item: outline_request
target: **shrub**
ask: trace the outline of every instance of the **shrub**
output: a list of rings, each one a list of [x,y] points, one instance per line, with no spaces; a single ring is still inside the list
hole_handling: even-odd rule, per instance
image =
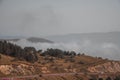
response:
[[[2,58],[0,53],[0,60]]]
[[[32,62],[34,62],[38,60],[35,48],[33,47],[25,47],[23,50],[21,47],[14,44],[10,43],[6,41],[0,41],[0,53],[2,54],[11,56],[19,59],[20,60],[24,60]]]

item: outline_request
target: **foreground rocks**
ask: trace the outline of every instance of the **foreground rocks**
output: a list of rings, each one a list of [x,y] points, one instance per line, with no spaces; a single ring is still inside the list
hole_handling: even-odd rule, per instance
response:
[[[15,75],[13,76],[17,75],[15,76],[20,75],[31,75],[35,73],[35,68],[32,66],[31,66],[24,64],[18,64],[20,65],[14,64],[10,64],[12,65],[0,65],[0,72],[4,74],[5,75]]]
[[[103,73],[115,73],[120,72],[120,62],[118,62],[112,61],[111,63],[111,61],[103,64],[102,64],[94,66],[88,68],[89,73],[90,72]]]

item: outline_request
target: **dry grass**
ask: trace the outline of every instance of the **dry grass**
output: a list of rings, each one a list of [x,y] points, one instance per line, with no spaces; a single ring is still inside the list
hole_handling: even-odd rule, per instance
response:
[[[14,58],[12,57],[0,54],[1,56],[0,61],[0,65],[5,64],[11,64],[12,60],[14,60]]]
[[[72,58],[68,57],[70,56],[65,56],[65,57],[61,59],[61,58],[52,57],[53,59],[53,61],[50,61],[49,58],[51,58],[50,55],[47,61],[44,56],[39,56],[39,60],[38,61],[34,63],[30,63],[25,61],[21,61],[17,60],[17,61],[12,57],[0,54],[1,55],[0,64],[1,65],[6,64],[10,65],[8,64],[24,64],[28,65],[33,66],[36,68],[36,72],[34,73],[39,74],[41,74],[42,70],[41,72],[42,68],[41,70],[42,67],[46,67],[49,72],[50,70],[50,73],[63,73],[77,71],[75,72],[80,72],[82,69],[83,71],[87,69],[88,67],[97,65],[102,64],[109,61],[110,60],[100,59],[93,57],[85,55],[76,56]],[[42,80],[79,80],[83,79],[86,80],[86,77],[81,75],[82,76],[78,75],[80,76],[76,75],[78,76],[74,75],[70,76],[71,75],[67,75],[65,76],[56,76],[44,77],[40,80],[44,79]],[[5,75],[0,72],[1,77],[2,76],[6,76]],[[69,61],[70,59],[75,60],[73,61]],[[65,60],[69,59],[68,60],[68,61]]]

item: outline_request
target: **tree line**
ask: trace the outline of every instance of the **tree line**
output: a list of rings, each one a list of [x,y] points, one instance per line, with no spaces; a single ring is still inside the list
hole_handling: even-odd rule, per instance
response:
[[[60,58],[64,58],[64,56],[69,56],[73,57],[77,55],[82,55],[80,54],[75,53],[77,52],[71,51],[65,51],[58,49],[48,48],[50,49],[48,49],[40,54],[42,55],[40,56],[50,56]]]
[[[64,58],[64,56],[68,56],[73,57],[77,55],[85,55],[83,54],[85,53],[81,54],[80,53],[78,54],[76,52],[72,51],[64,51],[59,49],[55,49],[51,48],[44,51],[40,50],[37,51],[34,47],[28,47],[22,48],[19,46],[15,44],[9,43],[11,42],[4,41],[0,41],[0,53],[2,54],[11,56],[16,58],[20,60],[25,60],[30,62],[34,62],[38,60],[38,56],[37,53],[40,53],[41,56],[50,56],[60,58]]]
[[[16,58],[20,60],[25,60],[30,62],[34,62],[38,60],[37,54],[36,53],[36,49],[33,47],[25,47],[24,49],[19,46],[15,44],[10,43],[6,41],[0,41],[0,53],[2,54],[11,56]]]

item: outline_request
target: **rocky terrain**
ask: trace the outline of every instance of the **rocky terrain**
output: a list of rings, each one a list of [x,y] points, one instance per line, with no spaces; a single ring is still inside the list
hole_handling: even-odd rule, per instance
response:
[[[0,79],[8,78],[9,79],[13,79],[30,80],[87,80],[91,79],[94,80],[94,78],[98,79],[99,78],[105,78],[109,77],[114,78],[118,77],[120,73],[120,61],[116,61],[107,59],[103,59],[100,57],[94,57],[87,55],[83,53],[76,54],[74,51],[68,52],[69,51],[64,51],[57,49],[47,49],[46,51],[42,52],[42,50],[37,51],[33,48],[31,47],[27,47],[23,49],[16,45],[12,45],[11,43],[3,42],[0,43],[1,45],[0,52],[4,52],[2,53],[0,53]]]
[[[15,64],[12,64],[8,65],[0,65],[0,69],[1,73],[5,74],[6,75],[16,75],[16,76],[21,74],[22,75],[29,75],[34,73],[35,71],[34,67],[32,66],[27,65],[23,64],[18,64],[20,65]]]
[[[22,76],[30,76],[32,80],[34,80],[34,75],[38,75],[35,78],[35,80],[37,79],[37,80],[41,79],[46,80],[59,80],[57,79],[64,80],[76,80],[83,79],[87,80],[88,78],[92,78],[88,73],[92,74],[93,73],[102,74],[111,73],[115,74],[120,72],[120,62],[116,61],[113,61],[101,59],[96,58],[84,55],[78,56],[76,56],[72,59],[77,59],[74,61],[66,61],[66,58],[69,58],[67,57],[63,59],[57,58],[55,58],[55,56],[53,61],[50,61],[51,57],[48,57],[47,59],[42,56],[39,56],[40,59],[36,62],[35,63],[31,63],[24,61],[14,61],[14,59],[13,57],[9,57],[4,55],[1,55],[0,64],[0,75],[1,79],[3,77]],[[9,60],[5,62],[3,60],[8,57]],[[42,75],[42,77],[39,77],[39,75]],[[32,78],[31,76],[32,74]],[[92,62],[89,62],[90,61]]]

